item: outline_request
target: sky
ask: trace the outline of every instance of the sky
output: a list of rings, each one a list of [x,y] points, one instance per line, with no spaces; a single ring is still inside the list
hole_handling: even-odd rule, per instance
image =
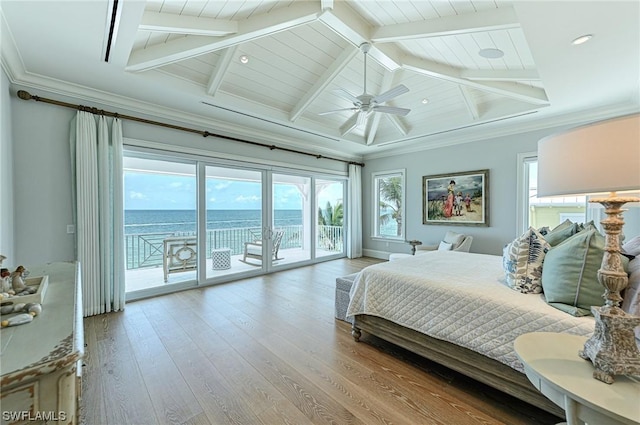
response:
[[[193,176],[173,175],[163,175],[147,173],[125,172],[124,182],[125,186],[125,210],[132,210],[185,209],[192,210],[196,209],[196,180]],[[207,179],[206,192],[208,210],[261,210],[261,183],[244,181],[212,179]],[[276,184],[274,188],[274,209],[302,209],[302,196],[296,186],[283,184]],[[343,198],[339,185],[335,184],[322,191],[318,201],[323,208],[326,204],[327,200]]]

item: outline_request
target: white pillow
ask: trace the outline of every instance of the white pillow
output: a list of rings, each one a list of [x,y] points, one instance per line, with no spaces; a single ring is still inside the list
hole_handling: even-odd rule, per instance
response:
[[[463,242],[465,235],[450,231],[447,231],[443,240],[444,242],[449,243],[452,245],[452,249],[456,248]]]
[[[622,247],[623,252],[635,256],[640,256],[640,235],[633,238],[624,244]]]
[[[439,245],[438,250],[445,251],[453,250],[452,249],[453,244],[442,241],[441,241]]]
[[[629,278],[628,285],[624,292],[624,298],[621,307],[624,311],[632,315],[636,316],[640,315],[640,258],[636,258],[628,263]],[[635,333],[636,339],[640,340],[640,327],[635,327]]]

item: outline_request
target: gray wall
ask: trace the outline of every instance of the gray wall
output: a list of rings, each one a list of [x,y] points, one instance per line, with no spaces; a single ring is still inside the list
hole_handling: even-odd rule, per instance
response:
[[[367,160],[363,172],[363,229],[365,254],[384,257],[388,252],[409,252],[408,245],[401,243],[387,243],[371,240],[371,172],[403,168],[407,169],[407,238],[421,240],[425,243],[437,243],[449,229],[474,235],[473,252],[501,254],[502,246],[516,236],[516,191],[517,153],[536,151],[538,140],[556,129],[487,140],[479,143],[459,145],[414,153]],[[73,224],[69,146],[69,124],[75,113],[72,109],[19,99],[15,95],[16,87],[9,93],[6,77],[3,73],[1,83],[2,129],[0,133],[0,216],[0,252],[12,258],[10,264],[34,264],[75,259],[74,236],[66,233],[67,224]],[[422,225],[422,176],[489,168],[490,227]],[[125,137],[242,156],[255,161],[272,161],[343,172],[346,168],[343,163],[304,157],[280,151],[274,151],[137,123],[125,120],[123,127]],[[625,233],[630,236],[640,234],[640,208],[631,208],[626,218]],[[33,94],[73,103],[88,103],[43,92]],[[107,105],[96,104],[91,106],[137,116],[135,112],[115,110]]]
[[[66,233],[66,226],[73,223],[71,189],[70,153],[69,144],[69,124],[74,114],[74,110],[18,99],[13,93],[11,98],[13,134],[14,200],[15,264],[38,264],[54,261],[68,261],[74,259],[74,235]]]
[[[475,143],[458,145],[365,161],[366,165],[363,171],[363,211],[373,211],[371,174],[378,171],[406,169],[406,238],[420,240],[425,244],[438,244],[448,230],[473,235],[474,239],[471,252],[502,255],[502,247],[516,237],[516,208],[518,153],[536,152],[538,140],[562,129],[554,128],[546,130],[524,133],[512,136],[501,137]],[[422,225],[422,176],[478,170],[489,169],[489,227],[433,225]],[[366,254],[383,258],[390,252],[410,252],[410,247],[404,243],[387,242],[372,239],[372,216],[366,213],[363,221],[364,249]],[[629,236],[640,234],[639,220],[640,208],[630,208],[625,215],[625,233]]]
[[[67,225],[73,224],[72,187],[70,166],[69,127],[76,110],[38,102],[20,100],[15,94],[20,87],[12,87],[11,96],[3,86],[3,99],[10,103],[11,115],[11,125],[4,126],[5,116],[3,112],[2,148],[14,151],[7,157],[13,159],[13,185],[9,182],[6,186],[13,187],[13,211],[15,216],[13,224],[2,222],[0,229],[2,246],[12,244],[7,235],[11,230],[15,236],[13,260],[11,264],[35,264],[54,261],[66,261],[75,259],[74,235],[66,233]],[[346,164],[341,162],[302,156],[296,154],[222,140],[125,120],[123,124],[124,137],[198,149],[209,152],[215,156],[214,152],[243,157],[251,161],[290,164],[294,167],[304,167],[333,173],[346,171]],[[27,90],[34,95],[75,104],[81,104],[124,114],[166,122],[167,120],[129,111],[116,109],[107,105],[95,104],[42,91]],[[5,161],[12,161],[4,158],[1,173],[5,173]],[[189,124],[176,123],[187,127],[200,128]],[[12,131],[4,130],[12,127]]]
[[[3,69],[0,67],[0,254],[5,255],[7,259],[4,266],[10,266],[14,264],[15,256],[14,252],[15,248],[14,243],[14,218],[13,213],[14,199],[12,137],[12,127],[11,122],[12,114],[10,100],[9,85],[9,81]]]

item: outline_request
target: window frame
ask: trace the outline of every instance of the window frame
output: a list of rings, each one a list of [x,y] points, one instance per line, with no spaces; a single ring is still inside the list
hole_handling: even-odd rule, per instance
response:
[[[517,154],[517,189],[516,198],[517,202],[516,207],[517,214],[516,225],[516,235],[520,235],[529,228],[529,215],[530,211],[529,196],[529,184],[530,180],[529,171],[529,164],[538,161],[538,156],[537,152],[527,152]],[[598,221],[598,217],[597,206],[595,209],[588,201],[589,197],[587,195],[585,203],[584,223],[590,220]]]
[[[406,169],[396,169],[394,170],[390,170],[374,172],[371,174],[372,178],[372,188],[373,194],[372,198],[373,202],[372,233],[372,239],[388,241],[404,241],[406,237]],[[378,215],[380,201],[379,180],[385,178],[390,178],[392,177],[401,177],[402,187],[402,200],[400,206],[402,213],[401,235],[392,237],[380,234],[380,230],[379,213]]]

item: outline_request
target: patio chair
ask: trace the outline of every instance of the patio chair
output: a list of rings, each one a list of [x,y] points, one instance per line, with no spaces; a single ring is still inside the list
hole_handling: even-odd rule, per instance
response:
[[[245,242],[244,252],[242,261],[248,264],[258,265],[247,262],[247,258],[251,258],[256,259],[262,261],[262,240],[256,240],[252,242]],[[272,260],[279,260],[283,259],[278,256],[279,247],[283,238],[284,232],[280,230],[275,232],[273,238]]]
[[[163,249],[163,260],[164,282],[168,282],[168,275],[172,273],[191,271],[197,269],[197,240],[196,236],[174,236],[163,239],[164,248]]]

